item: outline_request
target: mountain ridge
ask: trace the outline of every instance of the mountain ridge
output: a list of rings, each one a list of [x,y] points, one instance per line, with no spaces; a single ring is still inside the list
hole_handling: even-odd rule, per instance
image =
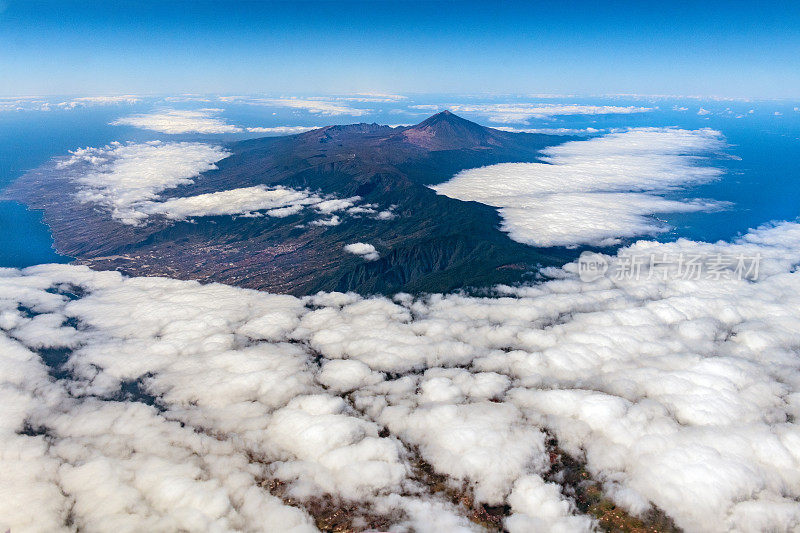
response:
[[[510,133],[479,125],[446,111],[407,128],[365,123],[325,127],[290,136],[252,139],[228,145],[230,155],[216,164],[217,169],[202,173],[189,185],[182,185],[164,192],[161,197],[167,199],[251,186],[286,187],[345,198],[357,196],[366,204],[393,208],[391,221],[356,216],[343,218],[338,225],[316,225],[313,214],[302,212],[285,218],[213,216],[174,221],[155,217],[142,227],[122,226],[92,205],[74,201],[75,184],[32,173],[20,179],[9,191],[12,197],[44,211],[44,220],[51,227],[58,250],[93,268],[118,270],[133,275],[166,275],[179,278],[219,282],[282,293],[305,294],[321,290],[357,291],[361,293],[438,292],[531,280],[541,266],[561,264],[575,253],[556,249],[540,250],[512,241],[499,228],[501,220],[493,207],[438,195],[427,186],[444,181],[460,170],[494,163],[537,160],[540,149],[564,141],[564,137]],[[343,252],[344,245],[355,242],[371,243],[379,250],[380,258],[372,262]]]

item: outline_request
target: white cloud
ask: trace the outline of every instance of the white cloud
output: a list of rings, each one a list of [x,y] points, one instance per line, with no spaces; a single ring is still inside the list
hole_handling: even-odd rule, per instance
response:
[[[539,246],[556,246],[582,244],[610,245],[618,242],[619,238],[658,233],[667,228],[648,214],[717,209],[724,205],[709,201],[671,201],[657,195],[684,185],[712,180],[722,175],[719,169],[697,165],[697,155],[721,149],[724,145],[719,132],[708,129],[690,131],[677,129],[639,128],[587,140],[570,142],[543,150],[544,163],[507,163],[463,171],[447,182],[433,187],[440,194],[463,200],[480,202],[500,208],[504,229],[513,240]]]
[[[219,97],[220,101],[226,102],[265,106],[291,108],[305,111],[312,114],[327,116],[337,116],[341,115],[358,116],[362,116],[371,113],[371,110],[365,109],[355,108],[343,103],[337,101],[333,98],[261,98],[232,96],[230,97]]]
[[[336,226],[340,224],[341,220],[338,215],[334,215],[328,219],[318,219],[310,222],[311,225],[318,226]]]
[[[552,458],[545,434],[556,437],[559,447],[580,460],[618,506],[638,514],[655,504],[686,531],[786,531],[800,521],[800,364],[796,353],[800,340],[800,224],[787,223],[750,232],[735,243],[639,242],[606,259],[614,270],[623,267],[626,254],[762,256],[758,280],[605,276],[587,284],[578,280],[576,263],[549,271],[556,279],[536,285],[502,289],[497,297],[475,298],[457,294],[386,298],[327,292],[301,299],[224,286],[157,278],[132,278],[65,264],[0,270],[0,464],[0,519],[10,530],[118,530],[315,530],[308,512],[328,500],[357,515],[359,505],[395,525],[391,530],[470,531],[469,510],[452,504],[416,473],[422,460],[453,490],[467,489],[476,501],[511,506],[504,524],[509,531],[590,531],[595,525],[590,517],[578,515],[556,479],[546,479]],[[44,347],[67,354],[67,363],[53,373],[39,353]],[[137,398],[134,383],[157,402]]]
[[[157,202],[149,202],[141,205],[139,210],[147,215],[162,214],[172,219],[183,219],[194,217],[243,214],[253,216],[258,211],[266,210],[264,215],[281,218],[298,213],[308,206],[313,206],[318,213],[329,214],[346,210],[357,203],[361,197],[342,199],[321,196],[306,190],[299,190],[279,186],[270,188],[263,185],[232,189],[192,196],[172,198]],[[329,221],[321,221],[320,224],[329,225]]]
[[[133,126],[137,128],[150,130],[168,134],[179,134],[192,133],[213,134],[236,133],[243,131],[240,127],[229,124],[217,116],[223,110],[207,108],[209,109],[187,110],[164,109],[145,114],[138,114],[120,118],[110,124],[115,125]]]
[[[192,217],[245,214],[266,210],[267,216],[283,217],[300,212],[304,206],[317,204],[323,201],[321,197],[306,191],[280,187],[270,188],[260,185],[251,187],[233,189],[185,197],[172,198],[157,202],[149,202],[140,206],[139,210],[147,215],[162,214],[172,219],[184,219]]]
[[[93,96],[79,97],[64,101],[59,101],[52,98],[32,96],[6,97],[0,97],[0,111],[49,111],[57,109],[64,110],[68,110],[99,106],[122,105],[131,105],[140,102],[143,98],[133,95],[119,95],[115,96]]]
[[[185,94],[183,95],[169,96],[164,98],[164,102],[191,102],[210,103],[213,98],[201,95]]]
[[[389,209],[378,212],[375,217],[378,220],[391,220],[397,217],[394,211],[395,206],[391,206]]]
[[[500,213],[503,218],[502,228],[513,240],[539,246],[569,246],[577,244],[592,244],[600,246],[611,246],[619,243],[620,239],[661,233],[670,229],[665,224],[648,215],[656,213],[672,213],[717,210],[725,205],[711,201],[678,201],[668,200],[652,194],[632,193],[613,193],[593,192],[538,195],[533,195],[515,202],[515,206],[501,208]]]
[[[473,113],[487,116],[490,121],[500,123],[525,123],[532,119],[550,118],[554,116],[575,115],[622,114],[642,113],[652,111],[656,108],[632,106],[606,106],[567,104],[532,104],[516,103],[514,104],[464,104],[449,106],[449,109],[456,113],[460,112]]]
[[[320,128],[320,126],[278,126],[274,127],[247,127],[246,131],[250,133],[263,133],[269,135],[292,135],[301,133]]]
[[[38,97],[0,97],[0,111],[49,111],[53,109],[53,107],[51,103],[45,99]]]
[[[580,516],[575,516],[570,503],[560,498],[560,487],[553,483],[546,483],[538,476],[525,476],[518,479],[515,483],[512,491],[508,498],[508,502],[514,514],[506,520],[505,525],[510,533],[525,533],[533,531],[588,531],[593,529],[591,521],[588,517]]]
[[[147,143],[116,143],[100,148],[85,148],[71,152],[71,156],[57,162],[55,171],[79,185],[78,201],[98,204],[108,209],[114,219],[124,224],[135,225],[146,223],[148,217],[160,214],[175,221],[193,217],[228,215],[285,217],[301,212],[304,208],[313,206],[317,213],[327,215],[346,212],[357,207],[360,197],[342,198],[279,186],[269,187],[262,185],[218,191],[196,195],[162,199],[160,194],[165,190],[193,183],[193,179],[203,172],[217,168],[213,164],[230,154],[223,148],[202,143],[152,141]],[[313,221],[314,225],[338,225],[342,220],[335,214],[332,218]],[[369,210],[378,221],[391,219],[373,205]]]
[[[357,196],[344,199],[334,198],[319,202],[314,206],[317,211],[324,214],[330,214],[332,213],[346,210],[354,206],[361,198]]]
[[[116,143],[100,148],[85,148],[71,152],[71,156],[59,162],[56,168],[65,173],[68,178],[79,184],[80,190],[78,197],[80,201],[96,203],[109,209],[113,218],[125,224],[139,224],[147,215],[139,210],[143,204],[155,200],[162,191],[182,185],[191,184],[196,176],[205,171],[215,169],[215,163],[227,156],[228,152],[221,147],[200,143],[154,141],[146,143]]]
[[[115,105],[126,104],[133,104],[137,103],[141,100],[140,97],[133,95],[119,95],[115,96],[96,96],[80,97],[67,101],[61,102],[57,104],[60,108],[71,109],[81,107]]]
[[[674,94],[670,95],[658,94],[650,94],[620,93],[618,94],[594,95],[600,97],[643,100],[694,100],[720,102],[748,102],[753,101],[749,98],[733,97],[714,95],[682,95]]]
[[[698,110],[697,115],[703,116],[711,114],[711,111],[710,111],[702,107]]]
[[[368,261],[373,261],[379,259],[380,255],[372,244],[358,242],[345,245],[344,250],[349,253],[357,255]]]
[[[340,100],[363,102],[369,102],[392,103],[401,101],[407,99],[407,96],[387,93],[374,93],[368,92],[366,93],[360,93],[353,95],[336,97]]]
[[[552,135],[591,135],[603,132],[604,130],[590,127],[577,129],[575,128],[519,128],[503,126],[494,128],[495,129],[515,133],[528,133]]]

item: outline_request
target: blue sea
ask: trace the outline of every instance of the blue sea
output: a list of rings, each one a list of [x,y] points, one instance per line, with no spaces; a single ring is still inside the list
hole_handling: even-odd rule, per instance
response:
[[[460,112],[461,116],[489,126],[511,126],[521,128],[541,128],[594,129],[606,132],[619,128],[675,126],[688,129],[711,128],[722,132],[728,144],[725,155],[706,163],[725,169],[722,179],[673,193],[678,197],[705,198],[728,202],[730,207],[722,211],[658,215],[675,229],[659,236],[658,240],[673,240],[680,237],[707,241],[728,240],[752,228],[772,221],[793,220],[800,216],[800,113],[797,102],[777,101],[737,101],[685,99],[644,99],[640,97],[539,99],[515,96],[499,97],[434,95],[411,97],[396,101],[347,104],[362,110],[360,116],[326,115],[302,109],[224,102],[167,104],[172,108],[223,107],[221,116],[230,123],[246,127],[313,126],[359,122],[375,122],[392,125],[417,123],[436,111],[460,103],[529,103],[631,106],[644,106],[655,109],[646,113],[594,115],[571,115],[529,120],[526,124],[496,122],[484,115]],[[224,142],[259,136],[255,134],[204,135],[168,135],[109,123],[122,116],[147,112],[166,105],[163,100],[144,100],[139,103],[69,109],[35,110],[0,110],[0,189],[4,188],[26,172],[79,147],[104,145],[113,141],[178,140],[201,140]],[[71,259],[55,253],[48,227],[42,221],[41,214],[15,202],[1,201],[0,209],[0,267],[20,267],[49,262],[67,262]],[[432,106],[421,109],[412,106]]]

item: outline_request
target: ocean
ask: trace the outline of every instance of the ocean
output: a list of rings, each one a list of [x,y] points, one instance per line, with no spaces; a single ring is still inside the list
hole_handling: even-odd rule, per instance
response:
[[[121,116],[145,112],[167,105],[174,108],[223,107],[222,115],[228,122],[246,127],[319,126],[333,123],[374,122],[395,125],[417,123],[439,109],[458,107],[456,114],[488,126],[573,131],[585,137],[632,127],[677,127],[689,129],[711,128],[722,132],[728,145],[723,154],[701,163],[725,169],[720,180],[671,192],[669,196],[677,198],[704,198],[727,202],[729,207],[720,211],[658,215],[674,229],[653,238],[667,242],[681,237],[705,241],[730,240],[752,228],[774,221],[795,220],[800,214],[800,117],[796,103],[777,101],[702,101],[694,99],[643,99],[638,97],[546,99],[545,105],[566,104],[647,107],[651,111],[622,114],[588,114],[530,118],[520,124],[481,110],[481,106],[537,102],[542,100],[519,97],[490,98],[431,95],[379,103],[363,102],[359,116],[325,114],[308,110],[241,103],[169,103],[146,100],[137,104],[26,111],[0,110],[0,189],[4,188],[26,172],[79,147],[104,145],[113,141],[178,140],[203,140],[211,142],[224,142],[260,136],[256,133],[216,135],[172,135],[108,124]],[[0,267],[23,267],[42,263],[69,262],[71,258],[56,254],[48,227],[42,221],[41,214],[15,202],[1,201],[0,209]]]

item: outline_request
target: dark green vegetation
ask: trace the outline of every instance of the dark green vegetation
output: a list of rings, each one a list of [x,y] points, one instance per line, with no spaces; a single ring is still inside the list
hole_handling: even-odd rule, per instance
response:
[[[114,269],[135,275],[158,275],[218,282],[284,293],[305,294],[321,290],[356,291],[362,293],[435,292],[530,280],[540,266],[560,264],[574,256],[574,252],[537,249],[511,241],[499,228],[500,219],[495,209],[475,202],[463,202],[438,195],[426,186],[445,181],[460,170],[501,162],[534,161],[542,148],[565,141],[564,137],[504,132],[476,124],[444,111],[413,127],[398,128],[369,124],[326,127],[295,136],[249,140],[230,145],[232,155],[218,163],[218,170],[202,174],[193,184],[172,189],[164,195],[178,197],[262,184],[302,188],[343,197],[357,196],[384,209],[394,205],[394,220],[344,217],[338,226],[314,226],[307,223],[321,216],[310,209],[285,218],[213,216],[178,223],[154,216],[145,226],[132,227],[117,223],[96,206],[73,201],[74,184],[43,173],[31,173],[14,185],[11,195],[44,212],[59,251],[97,269]],[[370,262],[342,251],[346,243],[365,242],[376,246],[381,259]]]

